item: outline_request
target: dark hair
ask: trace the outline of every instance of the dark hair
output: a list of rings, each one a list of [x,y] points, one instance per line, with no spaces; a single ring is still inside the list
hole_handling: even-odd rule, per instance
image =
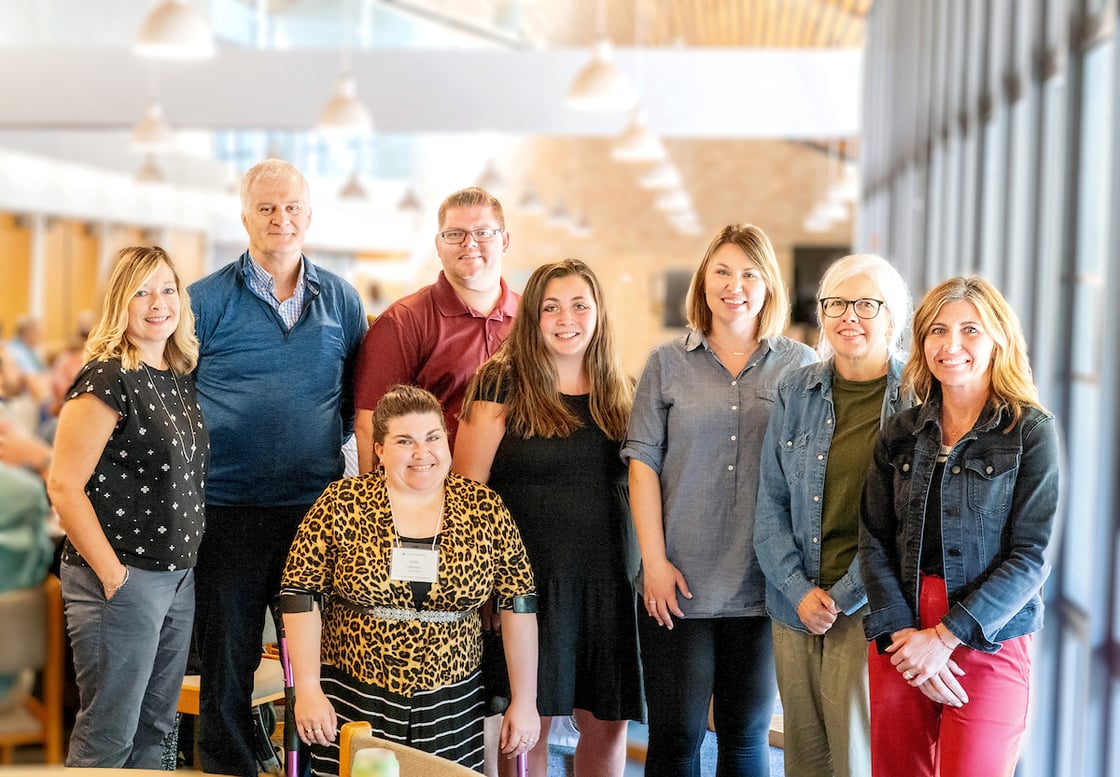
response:
[[[388,432],[388,425],[392,420],[406,415],[432,413],[439,417],[441,426],[446,433],[446,426],[442,408],[438,399],[430,391],[411,385],[398,384],[390,388],[376,404],[373,414],[373,441],[383,445]]]
[[[541,310],[548,283],[554,279],[575,276],[586,282],[596,307],[596,327],[585,354],[585,366],[590,379],[590,407],[593,418],[609,439],[622,441],[633,400],[633,385],[623,370],[608,317],[601,284],[586,263],[576,259],[567,259],[538,267],[527,281],[518,313],[508,337],[494,356],[480,367],[467,390],[460,416],[468,420],[474,400],[497,401],[506,388],[509,394],[501,400],[506,406],[508,429],[522,436],[566,437],[582,424],[566,405],[557,387],[557,374],[551,354],[540,331]]]

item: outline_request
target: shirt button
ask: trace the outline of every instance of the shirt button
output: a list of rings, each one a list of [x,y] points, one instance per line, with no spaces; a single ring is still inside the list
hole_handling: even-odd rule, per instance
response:
[[[959,465],[954,465],[951,469],[952,474],[957,475],[955,474],[960,474],[961,469]]]
[[[819,542],[819,538],[815,536],[812,538],[812,542],[815,544]]]
[[[818,502],[820,501],[820,497],[816,495],[812,497],[814,502]]]
[[[737,436],[735,435],[731,435],[730,438],[731,441],[735,441],[737,438]]]
[[[827,425],[831,425],[833,422],[831,418],[826,419],[826,423]]]
[[[733,471],[734,470],[734,466],[732,465],[728,465],[728,469],[729,471]]]
[[[904,463],[902,466],[902,471],[905,472],[909,472],[910,468],[910,467],[909,463]]]
[[[737,385],[737,381],[733,380],[731,383],[731,386],[735,386]]]
[[[988,465],[985,470],[988,475],[989,473],[989,475],[993,473],[994,469],[991,465]]]
[[[787,441],[787,447],[791,447],[793,446],[793,442],[791,441]]]
[[[824,459],[824,458],[823,454],[818,454],[818,457],[817,457],[819,461]]]
[[[736,405],[732,405],[731,408],[733,411],[738,409],[738,406]]]

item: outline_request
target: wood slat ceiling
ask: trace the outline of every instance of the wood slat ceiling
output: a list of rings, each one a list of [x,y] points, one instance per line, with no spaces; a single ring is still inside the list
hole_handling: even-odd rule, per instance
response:
[[[474,23],[495,18],[503,4],[518,3],[525,36],[539,47],[575,47],[589,45],[604,29],[615,45],[798,48],[834,47],[855,49],[863,45],[865,21],[874,0],[409,0],[410,5]]]

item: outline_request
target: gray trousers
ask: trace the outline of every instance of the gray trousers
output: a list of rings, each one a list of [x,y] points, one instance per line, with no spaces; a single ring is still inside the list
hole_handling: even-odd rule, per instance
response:
[[[91,568],[65,563],[60,570],[67,627],[73,648],[80,707],[72,733],[66,765],[72,767],[132,768],[161,769],[165,739],[174,726],[178,699],[186,666],[195,606],[193,570],[147,571],[130,566],[128,582],[107,602],[100,582]]]

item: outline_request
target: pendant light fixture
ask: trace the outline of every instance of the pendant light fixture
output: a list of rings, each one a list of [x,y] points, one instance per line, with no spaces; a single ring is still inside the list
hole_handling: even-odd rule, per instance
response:
[[[629,124],[612,147],[611,154],[616,161],[635,163],[654,163],[666,159],[666,150],[660,139],[648,126],[645,111],[635,107]]]
[[[339,191],[338,195],[340,199],[349,200],[364,200],[368,198],[368,193],[365,187],[360,180],[358,169],[355,167],[346,181]]]
[[[663,161],[666,157],[666,150],[659,137],[648,127],[647,114],[641,107],[636,105],[633,110],[628,124],[612,147],[611,154],[616,161],[639,163],[654,163]],[[642,38],[642,20],[644,16],[639,0],[635,0],[634,9],[635,22],[634,39],[635,50],[639,49]],[[641,58],[635,56],[636,78],[639,88],[642,84],[643,75]]]
[[[549,212],[546,219],[548,225],[553,227],[567,229],[572,222],[570,214],[562,201],[558,199],[554,207]]]
[[[143,184],[156,184],[165,182],[166,177],[163,171],[152,154],[147,154],[141,166],[136,172],[133,179],[138,183]]]
[[[350,73],[344,71],[339,80],[335,93],[324,106],[318,121],[318,129],[325,132],[347,132],[365,134],[373,130],[373,122],[370,112],[356,96],[356,84]]]
[[[199,59],[213,56],[215,51],[214,39],[209,23],[188,0],[160,0],[143,21],[134,43],[134,51],[141,56],[160,59]]]
[[[131,138],[131,143],[134,148],[147,151],[164,150],[172,146],[174,142],[174,135],[170,127],[164,118],[162,108],[158,99],[153,98],[150,102],[144,116],[134,126]]]
[[[592,59],[576,76],[570,85],[567,97],[567,104],[571,109],[599,112],[618,112],[630,109],[636,102],[635,90],[629,78],[613,61],[613,52],[606,30],[606,8],[604,0],[599,0],[597,23],[598,39],[594,45]]]
[[[682,186],[682,181],[679,171],[668,159],[659,163],[639,179],[639,186],[643,189],[657,191],[668,190]]]
[[[493,159],[489,159],[477,181],[476,186],[483,189],[492,194],[504,188],[505,184],[505,180],[497,168]]]
[[[420,212],[422,205],[417,195],[412,187],[407,187],[397,205],[397,209],[403,212]]]
[[[536,214],[543,211],[543,203],[539,197],[534,187],[531,185],[527,186],[518,202],[518,207],[523,213],[530,214]]]
[[[346,133],[367,134],[373,131],[374,125],[371,113],[365,105],[357,98],[355,81],[350,68],[350,47],[348,39],[344,44],[341,55],[342,71],[334,94],[327,102],[321,112],[317,126],[320,131],[336,134]],[[352,28],[349,2],[345,4],[343,29],[349,32]]]

